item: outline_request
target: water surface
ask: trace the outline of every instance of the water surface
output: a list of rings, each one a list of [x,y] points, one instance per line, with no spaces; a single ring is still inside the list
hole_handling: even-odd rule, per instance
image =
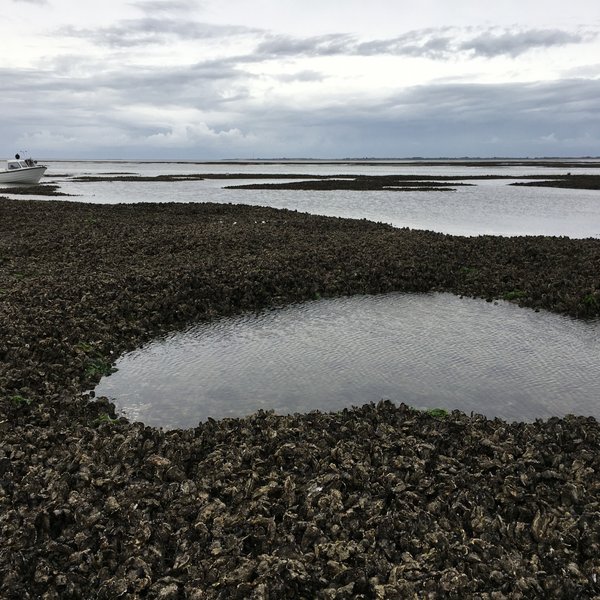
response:
[[[129,418],[162,427],[191,427],[210,417],[244,416],[260,409],[272,409],[281,414],[318,410],[332,411],[385,398],[420,408],[458,409],[513,420],[530,420],[573,413],[600,417],[600,370],[596,367],[600,352],[600,322],[587,323],[544,312],[537,313],[503,302],[496,304],[444,294],[392,294],[321,300],[207,323],[158,340],[120,358],[117,372],[101,381],[95,394],[110,396]]]
[[[236,190],[223,187],[236,184],[267,182],[276,180],[222,180],[212,179],[196,181],[154,182],[116,181],[80,182],[72,180],[75,176],[129,173],[146,176],[215,173],[281,174],[288,173],[323,175],[340,174],[446,176],[491,175],[514,176],[564,174],[567,170],[574,174],[597,173],[598,169],[591,167],[568,168],[512,165],[504,166],[424,165],[394,163],[389,165],[355,164],[323,164],[319,163],[291,164],[280,163],[246,164],[162,163],[85,161],[81,162],[49,162],[48,174],[64,175],[47,180],[59,184],[62,192],[75,195],[65,199],[91,203],[181,202],[211,202],[256,205],[290,209],[322,215],[365,219],[391,224],[395,226],[429,230],[456,235],[538,235],[600,238],[600,191],[534,187],[512,187],[506,179],[469,181],[473,186],[456,187],[456,191],[395,191]]]

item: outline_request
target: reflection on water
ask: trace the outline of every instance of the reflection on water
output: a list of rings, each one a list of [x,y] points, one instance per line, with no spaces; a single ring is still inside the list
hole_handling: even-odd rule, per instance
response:
[[[600,349],[600,323],[585,323],[547,313],[538,313],[503,302],[496,304],[444,294],[389,294],[314,301],[281,309],[210,322],[156,341],[121,358],[117,365],[119,371],[101,381],[95,394],[110,396],[129,418],[162,427],[192,427],[204,419],[247,415],[259,409],[273,409],[278,413],[336,410],[386,398],[421,408],[439,407],[486,414],[512,420],[529,420],[570,413],[600,416],[600,370],[596,367]]]

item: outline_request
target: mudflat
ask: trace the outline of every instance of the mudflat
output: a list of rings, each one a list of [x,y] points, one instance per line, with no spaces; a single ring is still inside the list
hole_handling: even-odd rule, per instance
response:
[[[118,418],[107,399],[91,399],[85,394],[120,355],[158,334],[201,320],[318,297],[393,291],[437,291],[518,302],[527,310],[548,310],[589,320],[600,317],[600,240],[541,237],[459,237],[368,222],[241,205],[179,204],[88,205],[79,203],[0,199],[0,539],[0,596],[8,598],[389,598],[457,596],[590,598],[600,593],[600,431],[596,419],[577,416],[523,424],[460,414],[428,414],[386,402],[333,413],[283,416],[262,412],[244,419],[209,420],[190,430],[163,431]]]

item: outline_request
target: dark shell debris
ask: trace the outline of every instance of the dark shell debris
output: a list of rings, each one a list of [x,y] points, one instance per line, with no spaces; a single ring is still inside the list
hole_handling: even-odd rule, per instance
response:
[[[600,189],[600,175],[572,175],[568,173],[561,175],[524,175],[520,176],[502,175],[423,176],[419,175],[364,175],[342,174],[332,175],[248,173],[195,173],[150,176],[142,176],[134,174],[83,175],[72,179],[81,182],[172,182],[214,179],[226,181],[239,179],[278,180],[223,186],[227,189],[272,189],[295,190],[316,190],[325,191],[329,190],[384,191],[453,191],[459,186],[476,185],[476,181],[493,179],[502,180],[520,180],[507,185],[533,186],[596,190]]]
[[[49,196],[67,196],[71,195],[60,191],[59,185],[55,184],[41,183],[30,185],[18,184],[8,187],[0,188],[0,195],[5,194],[16,195]]]
[[[565,176],[545,177],[538,180],[526,182],[517,182],[510,184],[517,186],[531,186],[552,187],[574,189],[600,190],[600,176],[596,175],[571,175],[570,173]]]
[[[383,401],[337,412],[282,416],[262,411],[244,419],[206,420],[189,430],[164,431],[119,418],[109,400],[86,394],[122,353],[161,333],[200,320],[320,297],[360,293],[444,291],[491,300],[505,298],[524,306],[592,320],[600,316],[600,240],[541,237],[458,237],[367,222],[240,205],[196,204],[91,205],[80,203],[0,199],[0,598],[201,599],[595,598],[600,596],[600,430],[596,419],[579,415],[526,423],[509,423],[476,415],[428,413]]]

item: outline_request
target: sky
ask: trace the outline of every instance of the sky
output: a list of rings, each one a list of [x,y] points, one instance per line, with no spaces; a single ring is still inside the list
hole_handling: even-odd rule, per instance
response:
[[[0,0],[0,153],[7,158],[20,151],[45,159],[108,159],[211,160],[241,158],[315,158],[600,156],[600,2],[596,0],[505,0],[493,3],[474,0],[137,0]]]

